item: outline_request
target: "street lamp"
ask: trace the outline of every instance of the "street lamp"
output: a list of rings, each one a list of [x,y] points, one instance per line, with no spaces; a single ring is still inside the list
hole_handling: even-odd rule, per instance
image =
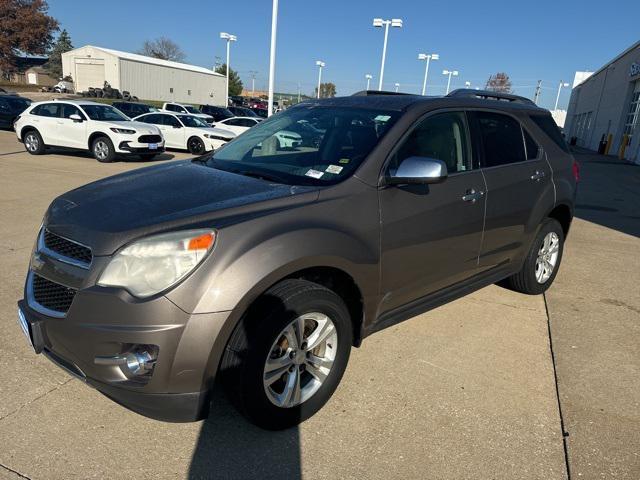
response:
[[[365,77],[367,81],[367,82],[366,90],[368,91],[370,87],[370,80],[373,78],[371,74],[366,74]]]
[[[237,41],[237,36],[224,32],[220,32],[220,38],[226,40],[227,44],[226,49],[226,84],[225,107],[229,105],[229,89],[230,67],[230,43]]]
[[[399,90],[400,85],[399,83],[395,83],[395,92],[397,93]]]
[[[276,38],[277,28],[278,0],[273,0],[272,5],[272,20],[271,31],[270,54],[269,76],[268,91],[268,110],[267,115],[271,116],[273,112],[274,94],[275,61]]]
[[[563,87],[568,87],[569,85],[570,84],[562,81],[560,81],[558,89],[557,97],[556,98],[554,110],[557,110],[559,101],[560,94]]]
[[[319,68],[318,82],[317,95],[318,100],[320,97],[321,80],[322,76],[322,69],[326,64],[322,61],[318,60],[317,59],[316,64]]]
[[[427,54],[421,53],[418,55],[418,59],[426,61],[426,64],[424,77],[422,91],[422,95],[424,96],[426,92],[426,86],[429,67],[430,61],[433,60],[439,60],[439,54]]]
[[[379,28],[384,26],[385,30],[382,57],[378,91],[379,90],[382,90],[384,71],[386,55],[386,51],[388,38],[389,25],[396,28],[401,28],[403,25],[403,19],[398,19],[384,20],[380,18],[373,18],[373,26]]]
[[[459,72],[455,70],[452,71],[448,70],[443,70],[442,74],[444,75],[448,75],[448,81],[446,91],[446,96],[448,94],[450,89],[451,77],[454,76],[458,76],[459,74]]]

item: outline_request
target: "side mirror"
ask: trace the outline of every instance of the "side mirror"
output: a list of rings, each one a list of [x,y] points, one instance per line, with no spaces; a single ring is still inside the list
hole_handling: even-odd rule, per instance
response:
[[[175,129],[183,128],[182,127],[182,125],[178,124],[174,124],[173,127]]]
[[[396,171],[386,177],[386,183],[390,185],[413,184],[431,184],[440,183],[447,179],[448,173],[446,164],[441,160],[425,157],[412,156],[407,158],[402,161]]]
[[[77,114],[73,114],[68,117],[68,118],[75,122],[83,122],[83,118],[79,115]]]

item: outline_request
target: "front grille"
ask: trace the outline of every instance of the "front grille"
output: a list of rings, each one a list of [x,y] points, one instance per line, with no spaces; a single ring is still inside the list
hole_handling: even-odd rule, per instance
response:
[[[92,258],[92,254],[91,249],[87,247],[49,232],[47,229],[44,229],[43,237],[44,241],[44,246],[48,249],[59,254],[59,255],[73,259],[87,265],[91,264]]]
[[[37,304],[47,309],[62,313],[66,313],[70,307],[77,290],[59,284],[46,279],[32,272],[32,288],[33,298]]]
[[[161,143],[162,139],[163,138],[159,135],[141,135],[138,139],[139,144],[140,143]]]

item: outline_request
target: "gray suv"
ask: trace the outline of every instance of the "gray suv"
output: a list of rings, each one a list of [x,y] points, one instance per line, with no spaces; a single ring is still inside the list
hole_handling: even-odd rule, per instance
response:
[[[345,371],[351,348],[373,333],[496,282],[527,294],[541,294],[551,285],[557,272],[573,214],[578,168],[549,113],[521,97],[467,90],[436,98],[368,91],[349,97],[304,102],[264,121],[214,153],[188,161],[171,162],[110,177],[68,192],[54,200],[45,215],[30,262],[23,299],[19,301],[19,322],[34,349],[115,401],[146,416],[167,421],[190,421],[206,417],[215,381],[223,385],[234,405],[252,422],[266,429],[283,429],[309,418],[329,400]]]

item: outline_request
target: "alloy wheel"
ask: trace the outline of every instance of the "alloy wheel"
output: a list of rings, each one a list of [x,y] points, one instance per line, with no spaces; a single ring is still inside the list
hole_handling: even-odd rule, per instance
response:
[[[39,143],[38,139],[35,134],[31,133],[29,133],[25,138],[25,145],[28,151],[30,152],[34,152],[38,149]]]
[[[338,344],[338,337],[336,328],[332,320],[325,314],[318,312],[312,312],[297,317],[282,330],[273,344],[265,362],[263,377],[264,388],[268,398],[275,405],[282,408],[290,408],[303,403],[313,396],[321,387],[331,371],[336,355]]]
[[[537,257],[535,267],[535,276],[538,283],[542,284],[546,282],[552,275],[557,263],[559,254],[560,242],[559,236],[554,232],[549,232],[544,238]]]
[[[99,140],[95,143],[94,148],[94,153],[97,158],[101,160],[104,160],[109,154],[109,147],[104,140]]]

